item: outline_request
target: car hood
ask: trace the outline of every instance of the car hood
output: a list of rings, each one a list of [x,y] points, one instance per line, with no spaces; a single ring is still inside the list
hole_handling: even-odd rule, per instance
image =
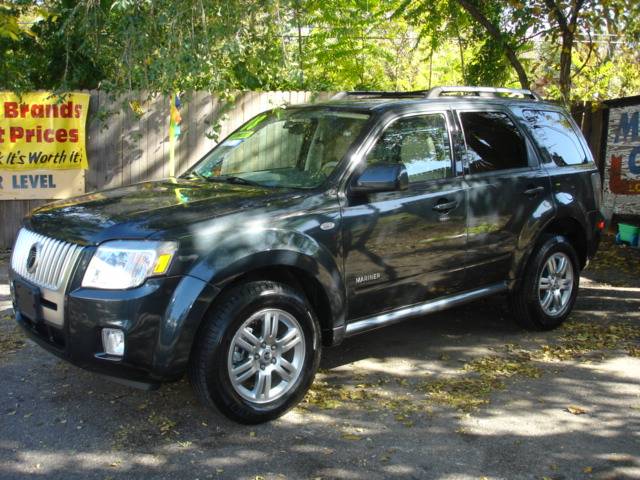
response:
[[[139,239],[209,219],[243,210],[268,206],[273,203],[277,204],[301,196],[300,191],[185,179],[174,179],[141,183],[130,186],[96,192],[46,205],[35,210],[25,221],[25,226],[39,233],[78,244],[94,244],[113,239]]]

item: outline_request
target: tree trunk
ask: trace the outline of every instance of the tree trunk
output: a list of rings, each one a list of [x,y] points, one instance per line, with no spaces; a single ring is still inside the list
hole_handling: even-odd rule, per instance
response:
[[[462,84],[466,84],[467,81],[466,76],[464,56],[464,50],[462,40],[458,26],[456,20],[456,34],[458,43],[460,60],[462,79]]]
[[[569,104],[572,85],[571,78],[572,49],[573,45],[573,35],[569,32],[562,34],[562,42],[560,58],[559,86],[562,97],[565,104]]]
[[[504,36],[497,26],[492,23],[478,8],[467,0],[457,0],[460,5],[481,25],[482,25],[492,38],[501,44],[504,50],[505,55],[516,72],[522,88],[526,89],[530,88],[529,80],[524,67],[517,57],[515,50],[505,41]]]
[[[303,43],[302,34],[301,15],[300,2],[297,0],[295,12],[297,27],[298,56],[298,63],[300,76],[299,89],[305,89],[304,61],[303,52]]]
[[[431,44],[431,48],[429,60],[429,81],[428,88],[431,89],[432,87],[432,83],[433,63],[433,55],[434,51],[433,44]]]
[[[571,2],[572,7],[566,16],[555,0],[544,0],[544,1],[552,16],[556,18],[561,34],[562,41],[560,57],[559,85],[563,101],[569,105],[572,85],[571,71],[572,61],[572,50],[575,38],[575,34],[577,27],[577,23],[580,12],[584,4],[585,0],[575,0]]]

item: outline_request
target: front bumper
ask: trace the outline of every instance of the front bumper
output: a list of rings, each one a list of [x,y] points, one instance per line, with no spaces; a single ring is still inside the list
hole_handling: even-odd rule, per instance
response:
[[[113,291],[77,288],[65,295],[63,325],[59,326],[43,321],[36,322],[19,311],[14,303],[16,321],[33,340],[50,352],[79,367],[108,376],[147,386],[179,378],[185,371],[194,337],[200,323],[218,292],[216,288],[201,280],[188,276],[150,279],[139,288],[121,291]],[[123,357],[114,357],[104,354],[100,332],[106,327],[122,329],[125,336],[125,353]],[[12,287],[17,274],[10,272],[10,282]]]

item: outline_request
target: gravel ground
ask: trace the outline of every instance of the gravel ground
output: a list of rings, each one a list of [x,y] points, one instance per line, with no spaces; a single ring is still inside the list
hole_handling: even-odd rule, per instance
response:
[[[34,477],[69,479],[169,478],[190,479],[227,478],[268,479],[340,478],[541,479],[605,479],[640,478],[640,251],[613,246],[608,240],[593,265],[584,272],[578,304],[567,325],[553,332],[527,334],[513,325],[502,296],[362,335],[324,352],[321,371],[303,405],[271,424],[249,427],[237,425],[199,406],[185,380],[152,392],[135,391],[63,363],[23,337],[12,322],[7,281],[7,256],[0,254],[0,479]]]

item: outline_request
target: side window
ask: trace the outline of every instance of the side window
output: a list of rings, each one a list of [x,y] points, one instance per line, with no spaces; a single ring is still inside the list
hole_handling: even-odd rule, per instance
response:
[[[531,128],[532,135],[539,146],[545,154],[545,160],[548,164],[552,162],[558,166],[577,165],[587,163],[589,161],[569,120],[565,115],[559,112],[536,110],[524,110],[523,115],[526,121]]]
[[[522,135],[515,125],[506,114],[499,112],[461,112],[460,117],[467,147],[467,160],[470,174],[526,167],[529,165],[526,144]]]
[[[410,183],[442,179],[452,176],[452,165],[449,138],[446,121],[442,114],[431,114],[427,115],[413,116],[397,120],[388,127],[367,157],[367,164],[383,163],[403,163],[407,170]]]

